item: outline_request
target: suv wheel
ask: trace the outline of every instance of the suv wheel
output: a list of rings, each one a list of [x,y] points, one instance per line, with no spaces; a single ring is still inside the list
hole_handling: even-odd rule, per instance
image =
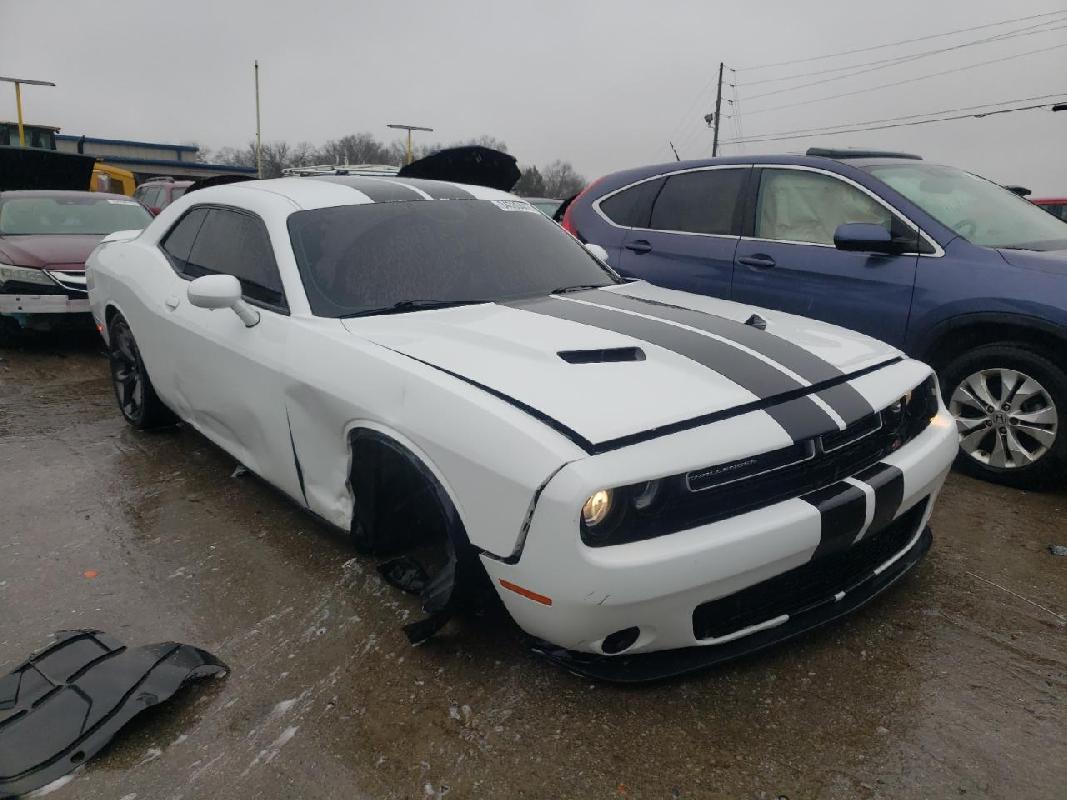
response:
[[[961,438],[960,451],[956,464],[961,471],[991,481],[1022,488],[1037,488],[1064,476],[1063,466],[1067,457],[1067,374],[1042,355],[1017,344],[982,346],[957,357],[942,371],[942,391],[949,409],[956,419]]]

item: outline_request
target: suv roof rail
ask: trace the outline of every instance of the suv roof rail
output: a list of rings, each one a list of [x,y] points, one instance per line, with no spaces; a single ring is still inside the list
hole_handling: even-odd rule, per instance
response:
[[[841,160],[860,158],[894,158],[914,160],[922,160],[922,156],[900,152],[856,149],[846,148],[831,148],[811,147],[806,152],[806,156],[818,156]]]
[[[160,182],[175,182],[176,179],[172,176],[154,176],[146,179],[143,183]]]

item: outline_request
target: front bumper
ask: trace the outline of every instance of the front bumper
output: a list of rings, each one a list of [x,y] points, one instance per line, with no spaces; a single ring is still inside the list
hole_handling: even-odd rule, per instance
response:
[[[866,526],[860,542],[911,514],[910,529],[895,550],[861,574],[842,576],[842,585],[829,587],[820,598],[802,597],[788,610],[772,609],[762,621],[747,620],[734,631],[712,625],[698,631],[697,609],[723,598],[747,598],[746,593],[823,557],[834,534],[831,511],[799,497],[699,527],[652,539],[593,549],[581,544],[573,520],[535,515],[520,559],[511,564],[483,556],[483,563],[508,610],[522,629],[543,644],[537,649],[576,671],[612,680],[644,680],[676,674],[755,650],[825,623],[863,605],[905,573],[928,550],[930,538],[926,528],[932,507],[958,449],[955,423],[943,407],[927,429],[903,447],[882,459],[880,470],[891,469],[898,477],[890,491],[876,481],[854,480],[853,501],[859,493],[861,516],[866,502]],[[614,655],[604,652],[605,637],[633,626],[641,631],[631,646]],[[532,590],[542,601],[507,590],[503,581]],[[885,494],[893,494],[889,516],[882,513]],[[851,540],[835,547],[848,552]],[[550,506],[542,496],[538,509]],[[551,481],[543,494],[553,494]]]
[[[618,656],[610,656],[564,650],[542,642],[535,643],[534,650],[576,674],[604,681],[618,683],[638,683],[666,679],[701,669],[755,652],[801,635],[837,620],[863,607],[909,572],[927,554],[932,542],[932,532],[926,526],[899,557],[883,571],[869,573],[861,582],[849,586],[839,598],[828,596],[821,601],[791,614],[785,622],[715,646],[699,646]]]
[[[90,307],[88,297],[79,297],[62,294],[0,294],[0,314],[14,315],[33,314],[90,314]]]

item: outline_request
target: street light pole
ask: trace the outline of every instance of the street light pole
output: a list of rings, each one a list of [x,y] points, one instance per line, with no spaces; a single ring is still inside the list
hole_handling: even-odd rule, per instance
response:
[[[405,161],[406,165],[412,163],[413,157],[412,131],[432,132],[434,128],[402,124],[395,124],[391,123],[386,126],[395,129],[407,130],[407,139]]]
[[[25,139],[21,98],[21,84],[36,85],[55,87],[54,83],[46,81],[5,77],[0,77],[0,82],[8,82],[14,84],[17,110],[17,117],[19,140],[19,147],[25,147]]]
[[[256,156],[257,178],[262,179],[261,136],[260,111],[259,77],[258,66],[258,60],[254,60],[254,67],[255,96],[256,118]]]

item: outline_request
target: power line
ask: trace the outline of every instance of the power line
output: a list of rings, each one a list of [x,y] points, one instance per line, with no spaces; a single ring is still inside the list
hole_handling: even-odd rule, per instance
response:
[[[1001,109],[992,108],[986,111],[974,111],[929,119],[920,119],[912,121],[886,121],[885,124],[871,125],[864,123],[854,123],[855,127],[837,130],[829,129],[824,130],[810,129],[803,131],[786,132],[767,136],[753,136],[743,140],[730,141],[726,144],[735,144],[780,141],[872,131],[903,127],[907,127],[949,121],[984,117],[1051,107],[1054,103],[1047,102]],[[951,113],[952,110],[929,113],[934,114]],[[1062,92],[1060,95],[1050,95],[1045,97],[1063,96]]]
[[[836,67],[782,77],[765,79],[741,84],[747,87],[833,73],[856,68],[858,71],[809,83],[797,85],[752,96],[749,100],[833,81],[839,80],[944,53],[984,44],[1067,29],[1067,24],[1056,27],[1043,27],[1064,20],[1044,21],[1044,22],[1014,31],[947,47],[924,51],[919,53],[878,60],[861,64],[855,64],[842,67]]]
[[[869,125],[919,119],[940,114],[949,114],[969,111],[1017,103],[1026,103],[1047,100],[1064,96],[1067,92],[1058,92],[1052,94],[995,101],[976,105],[952,108],[900,116],[832,125],[755,134],[750,137],[737,137],[743,140],[756,139],[764,139],[773,140],[774,137],[805,133],[826,133],[839,128],[846,128],[863,125]]]
[[[1048,47],[1024,52],[933,73],[926,74],[915,77],[868,87],[839,94],[814,98],[808,100],[768,107],[748,112],[749,116],[777,110],[809,105],[820,102],[867,93],[881,89],[904,85],[942,76],[961,72],[976,68],[1004,62],[1027,56],[1046,52],[1067,47],[1067,42]]]
[[[1061,15],[1065,13],[1063,9],[1056,11],[1016,18],[934,34],[891,42],[883,44],[809,57],[759,65],[748,67],[738,68],[738,71],[748,72],[772,67],[811,62],[841,56],[872,51],[900,45],[940,38],[957,34],[996,27],[1017,22],[1021,22]]]

